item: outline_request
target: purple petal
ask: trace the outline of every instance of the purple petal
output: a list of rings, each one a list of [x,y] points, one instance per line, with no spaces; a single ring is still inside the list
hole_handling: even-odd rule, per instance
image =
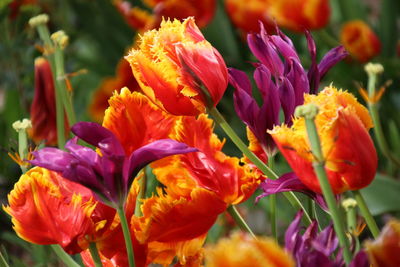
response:
[[[292,85],[286,77],[282,77],[282,82],[280,87],[279,88],[279,93],[280,101],[285,117],[285,123],[289,125],[290,126],[292,122],[292,118],[294,113],[295,107],[295,98],[294,89]]]
[[[340,61],[344,59],[348,54],[348,53],[342,45],[339,46],[334,48],[329,51],[322,59],[318,65],[320,80],[324,77],[327,72],[330,69]]]
[[[368,256],[366,252],[364,250],[360,250],[355,256],[349,266],[350,267],[367,267],[371,266],[369,262]]]
[[[322,231],[318,235],[313,241],[312,244],[313,248],[320,252],[329,257],[337,249],[338,245],[338,239],[336,236],[332,225],[331,225],[327,227]]]
[[[314,40],[311,35],[310,31],[305,31],[305,33],[307,40],[308,48],[311,58],[311,65],[308,72],[308,78],[310,85],[310,93],[312,94],[316,94],[318,90],[320,78],[318,67],[316,60],[316,46]]]
[[[250,128],[252,132],[256,134],[258,133],[257,126],[257,121],[259,116],[260,110],[255,100],[251,94],[251,85],[249,80],[244,72],[234,69],[229,69],[229,79],[231,84],[235,87],[234,96],[234,104],[235,110],[241,120]]]
[[[295,251],[298,249],[301,242],[301,237],[299,231],[300,231],[300,227],[301,219],[303,215],[303,211],[301,209],[296,215],[295,219],[293,221],[289,226],[286,231],[285,236],[285,248],[293,254],[295,254]]]
[[[32,153],[35,158],[29,162],[33,165],[39,166],[53,171],[59,172],[63,172],[67,166],[71,164],[71,162],[76,161],[75,157],[64,151],[56,148],[47,147],[49,148],[44,148]]]
[[[109,130],[96,123],[90,122],[79,122],[74,125],[71,129],[72,132],[81,139],[88,143],[101,149],[104,155],[125,155],[124,150],[115,135]]]
[[[287,61],[296,60],[294,61],[300,62],[300,58],[298,56],[296,51],[292,45],[288,43],[279,36],[277,35],[272,35],[273,36],[270,36],[271,41],[272,41],[278,50],[285,59]]]
[[[100,157],[95,151],[90,148],[83,146],[77,144],[78,137],[73,137],[75,138],[71,139],[66,143],[65,148],[69,151],[70,151],[73,156],[78,159],[82,161],[84,161],[93,166],[99,162]]]
[[[133,180],[137,174],[143,167],[152,162],[171,155],[179,154],[183,154],[191,152],[197,152],[198,149],[190,147],[183,143],[178,142],[174,140],[168,139],[161,139],[144,146],[134,151],[126,162],[124,162],[123,171],[123,185],[126,191],[130,186]]]
[[[247,39],[249,48],[256,58],[267,67],[274,76],[279,76],[283,74],[283,64],[272,43],[269,42],[267,36],[268,36],[263,27],[260,34],[248,34]]]
[[[304,95],[305,93],[309,93],[310,88],[309,87],[309,82],[305,71],[299,62],[293,60],[291,65],[292,67],[287,75],[287,77],[294,89],[295,101],[295,106],[303,105],[304,101]]]

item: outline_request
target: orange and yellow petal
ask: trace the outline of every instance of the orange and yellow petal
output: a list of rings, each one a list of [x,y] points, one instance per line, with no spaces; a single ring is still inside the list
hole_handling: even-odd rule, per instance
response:
[[[105,113],[103,122],[103,126],[111,131],[115,134],[125,150],[127,156],[140,147],[160,139],[168,138],[173,129],[175,122],[177,118],[166,113],[156,106],[143,94],[136,92],[130,92],[127,88],[123,88],[120,93],[115,93],[109,100],[109,106]]]
[[[344,24],[341,30],[340,37],[341,42],[349,53],[357,60],[362,63],[369,61],[371,59],[380,53],[381,47],[381,43],[376,34],[372,30],[364,21],[358,20],[354,20]]]
[[[195,116],[205,111],[206,102],[202,90],[202,85],[206,87],[213,99],[219,100],[227,86],[227,72],[225,64],[220,55],[204,38],[200,31],[195,24],[193,18],[191,16],[182,23],[178,20],[170,21],[162,21],[161,26],[158,30],[148,31],[143,35],[138,49],[132,49],[126,58],[130,63],[133,73],[143,91],[154,103],[168,112],[175,115],[182,115]],[[209,71],[217,65],[219,71],[213,72]],[[196,61],[194,61],[187,55],[196,55]],[[199,81],[203,83],[199,85]]]
[[[291,256],[282,249],[275,241],[265,237],[255,239],[247,234],[243,233],[235,233],[229,238],[222,238],[217,244],[206,248],[205,257],[205,266],[210,267],[266,267],[264,266],[273,267],[294,267],[295,265],[294,261]]]
[[[377,155],[371,138],[367,132],[372,126],[372,121],[366,108],[357,102],[356,98],[351,94],[337,89],[333,87],[327,87],[319,95],[305,95],[305,104],[312,103],[316,104],[320,111],[315,120],[319,134],[324,157],[326,160],[325,168],[334,193],[338,194],[348,190],[355,190],[360,189],[368,185],[374,178],[377,166]],[[270,133],[273,137],[279,148],[287,160],[302,182],[312,190],[316,192],[321,193],[320,188],[312,167],[313,155],[311,154],[304,119],[295,119],[291,128],[284,125],[275,127]]]
[[[178,242],[192,239],[205,234],[211,227],[214,223],[218,215],[226,209],[227,205],[219,199],[216,194],[208,190],[201,188],[197,188],[193,189],[189,197],[174,197],[169,194],[167,188],[165,194],[161,188],[157,190],[158,195],[145,200],[141,208],[143,215],[142,217],[132,217],[132,226],[137,238],[141,243],[157,241],[158,242]]]
[[[79,194],[67,195],[63,195],[63,189],[58,186],[64,185],[67,186],[71,183],[55,173],[39,167],[35,167],[22,176],[8,196],[9,206],[2,207],[8,214],[12,216],[12,223],[17,234],[23,239],[36,244],[59,244],[67,252],[71,254],[78,253],[87,248],[88,242],[84,236],[95,232],[95,224],[89,219],[96,206],[96,202],[92,200],[86,200]],[[52,181],[64,180],[57,185]]]
[[[165,182],[172,192],[190,192],[190,188],[195,185],[215,192],[221,200],[228,204],[237,204],[246,200],[256,189],[263,178],[260,173],[254,171],[249,165],[243,164],[236,158],[227,156],[221,151],[223,144],[213,132],[212,121],[205,115],[201,115],[197,119],[192,117],[184,117],[178,122],[176,134],[172,138],[193,147],[198,148],[200,152],[174,156],[167,166],[161,166],[153,165],[155,174],[160,181]],[[179,174],[179,179],[173,180],[174,174]]]

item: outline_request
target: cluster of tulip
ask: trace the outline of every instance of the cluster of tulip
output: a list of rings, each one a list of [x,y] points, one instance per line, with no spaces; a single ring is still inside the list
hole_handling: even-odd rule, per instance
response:
[[[277,26],[300,32],[306,29],[320,29],[328,23],[330,10],[328,0],[310,1],[225,1],[225,7],[232,21],[242,32],[255,59],[253,76],[262,103],[253,94],[252,83],[244,71],[227,67],[223,57],[205,38],[195,22],[194,15],[201,28],[213,18],[216,1],[185,1],[184,8],[177,9],[178,1],[144,1],[153,13],[131,6],[126,2],[118,0],[114,4],[130,25],[143,34],[119,64],[116,77],[106,79],[96,93],[89,111],[96,122],[76,122],[69,83],[63,78],[62,53],[69,39],[62,31],[49,35],[46,14],[31,18],[30,25],[36,29],[44,43],[44,56],[35,61],[35,94],[31,110],[31,119],[13,124],[19,135],[20,150],[17,159],[23,173],[8,196],[8,204],[2,207],[11,217],[14,229],[19,237],[34,244],[52,245],[58,256],[69,266],[80,266],[69,254],[80,254],[84,266],[147,266],[152,263],[179,266],[336,266],[396,266],[397,258],[387,253],[388,249],[399,250],[399,222],[392,221],[378,240],[360,247],[357,234],[346,230],[339,202],[351,190],[357,201],[347,201],[344,212],[356,216],[354,208],[358,206],[374,238],[379,237],[379,230],[359,190],[369,185],[377,174],[378,158],[369,130],[376,124],[366,108],[348,91],[335,88],[333,84],[322,89],[319,83],[331,68],[350,54],[362,63],[379,53],[379,41],[368,27],[361,21],[349,22],[343,26],[341,37],[343,45],[330,49],[318,64],[316,45],[309,31],[305,31],[311,65],[306,71],[291,40]],[[282,191],[290,204],[299,211],[285,233],[285,249],[272,238],[255,236],[236,207],[250,198],[259,188],[264,192],[256,198],[270,197],[269,205],[276,205],[275,195]],[[245,145],[217,109],[229,84],[234,88],[233,104],[237,115],[246,126],[249,145]],[[241,230],[213,245],[206,244],[207,233],[225,211]],[[223,150],[225,140],[221,140],[213,130],[220,126],[243,154],[241,158],[227,155]],[[282,154],[293,171],[278,176],[271,167],[277,153]],[[330,216],[332,223],[323,230],[314,211],[317,203]],[[36,142],[45,140],[46,146],[28,152],[27,135]],[[306,207],[295,192],[303,193],[314,209]],[[368,66],[371,77],[380,72],[379,66]],[[363,92],[371,105],[379,96]],[[276,218],[271,216],[272,231],[276,238]],[[301,225],[303,216],[307,227],[304,232]]]

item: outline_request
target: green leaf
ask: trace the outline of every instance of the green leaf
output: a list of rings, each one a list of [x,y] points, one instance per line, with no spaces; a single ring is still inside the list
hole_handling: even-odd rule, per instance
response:
[[[361,191],[370,210],[373,216],[388,212],[400,211],[400,182],[388,177],[378,173],[376,177],[369,187],[362,190]]]

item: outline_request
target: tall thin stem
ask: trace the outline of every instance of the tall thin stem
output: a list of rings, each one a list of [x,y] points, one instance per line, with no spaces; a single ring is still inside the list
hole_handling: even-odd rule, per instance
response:
[[[355,190],[357,191],[353,191],[354,196],[357,202],[359,208],[366,222],[368,227],[370,230],[372,234],[375,239],[378,237],[380,232],[378,227],[361,193],[359,190]]]
[[[138,180],[139,184],[140,190],[137,196],[135,206],[135,210],[134,215],[137,217],[142,216],[142,212],[140,208],[141,204],[141,199],[143,199],[146,197],[147,181],[146,169],[143,169],[143,174],[141,178]]]
[[[53,250],[56,254],[66,265],[66,266],[71,267],[80,267],[80,265],[74,261],[72,257],[68,254],[58,245],[50,245]]]
[[[248,233],[254,237],[255,239],[256,237],[254,233],[253,233],[251,229],[247,224],[243,218],[237,210],[235,206],[231,205],[227,208],[228,213],[232,216],[233,219],[240,228],[242,230]]]
[[[89,246],[89,250],[92,257],[92,259],[94,263],[95,267],[102,267],[103,265],[101,261],[101,259],[97,248],[96,243],[92,242]]]
[[[273,194],[269,196],[270,200],[269,211],[269,216],[271,227],[272,236],[273,236],[276,241],[277,241],[278,236],[277,233],[277,227],[276,208],[276,204],[277,206],[276,199],[276,194]],[[274,163],[274,158],[273,156],[268,158],[268,165],[272,170]]]
[[[314,120],[314,118],[305,118],[308,136],[311,146],[312,153],[315,157],[315,161],[313,162],[313,166],[321,188],[329,209],[334,225],[335,231],[339,239],[340,244],[343,249],[344,258],[346,263],[349,264],[351,260],[351,256],[348,239],[347,239],[343,223],[343,219],[341,218],[341,214],[338,207],[331,187],[329,183],[328,178],[325,171],[325,161],[323,155],[317,130]]]
[[[130,232],[129,227],[125,213],[123,207],[116,208],[121,222],[121,226],[122,228],[125,241],[126,248],[128,257],[129,266],[131,267],[135,267],[134,252],[132,244],[132,241]]]
[[[210,115],[212,116],[216,124],[220,126],[228,136],[244,155],[252,162],[269,178],[274,180],[280,177],[263,162],[252,152],[248,148],[238,136],[235,132],[216,108],[215,107],[208,110]],[[292,192],[284,192],[283,194],[295,208],[298,208],[303,210],[307,220],[309,224],[312,222],[310,217],[307,211],[295,194]]]

